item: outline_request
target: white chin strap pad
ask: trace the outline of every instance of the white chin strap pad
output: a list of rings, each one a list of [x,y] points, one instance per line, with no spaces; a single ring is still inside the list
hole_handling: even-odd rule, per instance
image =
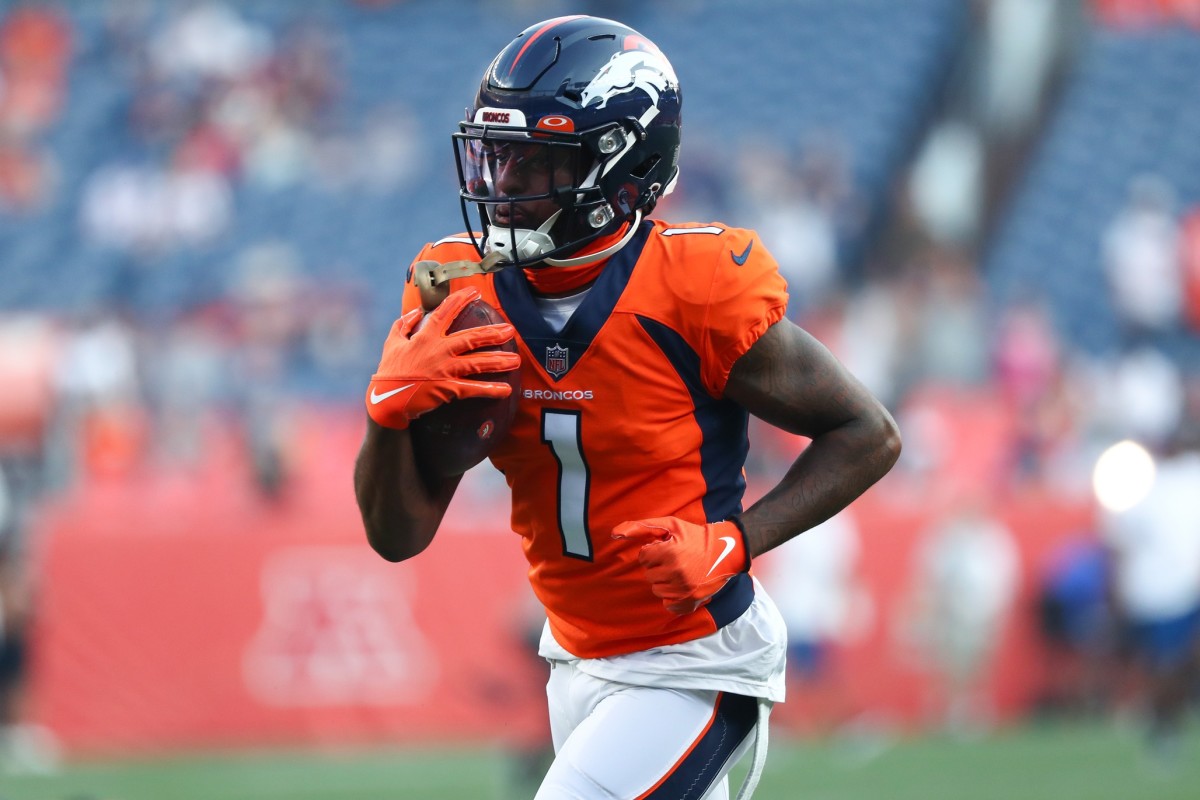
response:
[[[520,260],[526,263],[542,260],[540,256],[554,249],[555,244],[546,232],[561,212],[557,212],[537,230],[492,227],[486,242],[486,249],[489,254],[496,254],[501,262],[513,263]],[[577,266],[592,263],[607,258],[625,246],[636,233],[642,218],[642,212],[638,209],[624,236],[618,241],[600,251],[572,258],[554,259],[543,259],[546,265],[556,267]]]
[[[510,228],[492,224],[486,243],[486,252],[499,254],[502,260],[510,262],[533,262],[539,260],[542,255],[554,249],[556,245],[548,232],[562,212],[558,210],[536,230],[521,228]]]

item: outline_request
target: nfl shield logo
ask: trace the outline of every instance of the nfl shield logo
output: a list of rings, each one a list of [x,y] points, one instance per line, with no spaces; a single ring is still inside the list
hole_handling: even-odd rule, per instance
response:
[[[546,348],[546,354],[545,363],[547,372],[557,378],[562,376],[568,369],[568,349],[557,345]]]

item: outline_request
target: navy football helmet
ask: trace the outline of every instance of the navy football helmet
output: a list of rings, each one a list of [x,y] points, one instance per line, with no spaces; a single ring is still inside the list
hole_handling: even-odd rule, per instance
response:
[[[484,235],[474,243],[482,256],[496,252],[501,260],[519,266],[574,266],[608,257],[628,241],[641,218],[652,211],[658,199],[671,191],[677,178],[681,127],[681,93],[675,72],[658,47],[634,30],[613,20],[585,16],[564,16],[532,25],[501,50],[486,70],[474,103],[453,138],[460,182],[460,201],[468,230],[474,229],[468,207],[475,205]],[[571,257],[591,242],[619,231],[628,222],[633,224],[619,241],[597,253]]]

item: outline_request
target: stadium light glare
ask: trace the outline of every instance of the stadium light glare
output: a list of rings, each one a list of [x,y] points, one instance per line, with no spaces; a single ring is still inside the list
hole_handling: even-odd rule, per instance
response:
[[[1111,512],[1118,513],[1130,510],[1148,495],[1154,483],[1156,471],[1155,461],[1145,447],[1131,440],[1123,440],[1112,445],[1099,456],[1093,470],[1092,481],[1095,497],[1102,507]]]

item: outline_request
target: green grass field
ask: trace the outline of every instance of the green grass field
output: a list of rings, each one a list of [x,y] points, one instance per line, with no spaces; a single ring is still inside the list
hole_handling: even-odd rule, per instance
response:
[[[1050,726],[1009,731],[969,742],[932,737],[893,742],[867,750],[776,738],[756,800],[909,800],[1195,800],[1200,797],[1200,732],[1193,730],[1170,767],[1148,759],[1134,733],[1110,726]],[[511,762],[500,750],[371,750],[336,752],[243,752],[140,761],[76,763],[53,776],[19,776],[0,774],[0,800],[462,800],[506,800],[532,797],[532,789],[515,787]]]

